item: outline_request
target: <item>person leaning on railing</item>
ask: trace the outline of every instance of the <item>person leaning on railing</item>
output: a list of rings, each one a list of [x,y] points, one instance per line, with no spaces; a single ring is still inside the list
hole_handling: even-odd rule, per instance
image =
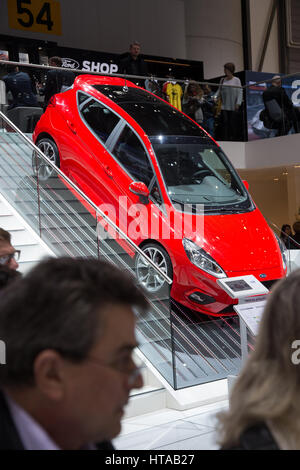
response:
[[[222,103],[221,106],[222,136],[219,137],[224,140],[236,140],[238,137],[237,133],[238,125],[238,117],[237,113],[241,106],[243,99],[243,92],[241,86],[241,82],[239,78],[234,76],[235,69],[235,65],[229,62],[224,65],[224,69],[225,77],[221,79],[220,85],[215,96],[216,101],[220,95]]]
[[[8,110],[16,107],[37,107],[38,105],[35,86],[34,87],[30,77],[27,73],[19,71],[18,66],[8,66],[8,74],[3,77],[4,82],[6,87],[6,92],[11,92],[13,98],[13,102],[8,106]]]

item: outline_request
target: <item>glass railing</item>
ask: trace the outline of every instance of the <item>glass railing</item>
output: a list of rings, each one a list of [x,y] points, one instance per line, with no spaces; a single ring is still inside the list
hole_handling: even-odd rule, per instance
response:
[[[276,234],[281,241],[282,247],[284,247],[284,256],[286,260],[287,268],[287,276],[293,271],[300,268],[300,220],[296,221],[291,227],[289,224],[285,224],[281,227],[280,227],[274,223],[269,221],[269,225]],[[293,234],[293,228],[298,228],[298,238],[297,236],[297,232]]]
[[[122,77],[135,83],[169,102],[196,121],[214,138],[221,141],[228,141],[232,140],[243,141],[247,140],[247,128],[245,99],[243,87],[227,85],[225,81],[217,82],[198,82],[186,80],[179,80],[169,77],[145,77],[120,74],[111,74],[115,77]],[[35,124],[49,101],[53,91],[60,92],[70,86],[78,75],[87,74],[96,76],[100,74],[83,70],[68,69],[0,61],[0,106],[5,114],[24,132],[33,132]],[[17,66],[19,70],[27,75],[27,93],[14,97],[11,92],[8,75],[14,74],[13,69]],[[64,70],[64,78],[58,78],[55,74],[56,70]],[[5,93],[3,78],[6,82],[6,91]],[[12,107],[15,103],[22,106]]]
[[[188,311],[177,305],[170,297],[171,279],[152,262],[106,215],[33,144],[29,137],[21,133],[17,128],[4,114],[0,112],[0,192],[35,231],[48,245],[56,255],[79,256],[90,256],[108,260],[137,277],[139,282],[143,285],[146,277],[154,279],[154,289],[145,290],[151,306],[146,315],[137,317],[137,334],[140,350],[170,385],[176,389],[220,379],[236,372],[240,362],[240,351],[238,327],[234,319],[231,324],[227,319],[215,319]]]
[[[281,88],[279,81],[272,81],[273,73],[260,73],[245,71],[244,75],[246,84],[242,86],[232,86],[231,82],[227,84],[223,77],[215,82],[198,82],[167,77],[145,77],[111,73],[111,76],[125,78],[154,93],[178,107],[200,124],[218,141],[249,141],[291,134],[299,132],[300,122],[300,101],[299,96],[300,76],[296,74],[281,76]],[[73,82],[75,77],[84,74],[101,75],[97,73],[83,70],[59,68],[65,72],[65,77],[58,79],[55,73],[56,68],[31,64],[24,64],[5,61],[0,61],[0,109],[24,132],[31,132],[37,121],[39,114],[48,102],[53,90],[62,91]],[[7,109],[15,102],[8,83],[6,92],[3,80],[16,66],[29,77],[29,90],[34,93],[29,97],[19,96],[19,103],[24,107],[38,108],[33,110],[21,110]],[[50,70],[53,77],[46,77]]]
[[[255,74],[255,77],[261,77],[258,82],[253,82],[250,77],[245,88],[246,94],[247,116],[248,140],[253,140],[270,138],[299,133],[300,129],[300,102],[299,97],[300,75],[291,75],[283,76],[267,73]],[[246,72],[246,76],[252,73]]]

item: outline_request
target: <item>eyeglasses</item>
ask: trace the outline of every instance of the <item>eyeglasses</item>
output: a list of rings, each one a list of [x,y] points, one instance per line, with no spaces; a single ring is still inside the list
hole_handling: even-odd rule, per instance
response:
[[[111,369],[124,375],[127,375],[128,379],[128,385],[131,386],[135,383],[136,380],[141,374],[142,365],[141,367],[128,368],[130,367],[122,365],[113,365],[105,364],[101,361],[98,359],[91,356],[88,356],[84,359],[87,360],[103,367]]]
[[[0,265],[8,265],[13,258],[16,262],[17,261],[19,260],[21,251],[19,250],[15,250],[13,253],[5,255],[0,256]]]

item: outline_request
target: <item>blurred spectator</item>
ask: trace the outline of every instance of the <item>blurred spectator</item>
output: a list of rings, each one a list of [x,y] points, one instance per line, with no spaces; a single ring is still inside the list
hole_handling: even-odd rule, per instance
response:
[[[230,396],[230,410],[219,415],[219,430],[220,442],[223,449],[258,450],[300,450],[300,416],[299,405],[300,383],[299,355],[300,325],[300,303],[299,299],[300,281],[300,269],[278,283],[270,294],[263,314],[254,348],[235,383]]]
[[[145,80],[145,89],[150,92],[160,97],[162,97],[162,93],[160,85],[158,81],[154,77],[150,77]]]
[[[214,94],[211,89],[209,85],[205,84],[204,86],[203,84],[203,91],[204,91],[202,107],[203,115],[203,123],[202,125],[205,130],[213,137],[214,137],[215,111],[215,103]]]
[[[261,119],[264,123],[265,127],[272,129],[277,129],[276,137],[288,134],[293,125],[295,132],[298,132],[298,124],[296,112],[292,102],[282,86],[281,78],[279,75],[275,75],[272,79],[271,85],[263,94],[263,100],[265,107],[261,114]]]
[[[224,65],[224,69],[225,77],[221,79],[220,86],[216,94],[216,100],[220,95],[222,103],[221,106],[222,135],[220,138],[224,140],[237,140],[239,136],[237,130],[239,127],[238,116],[238,112],[241,106],[243,98],[243,91],[241,87],[241,82],[239,78],[234,76],[235,69],[235,65],[229,62]]]
[[[291,249],[294,244],[293,245],[292,234],[292,230],[290,225],[288,224],[283,224],[281,228],[281,232],[280,237],[287,249]]]
[[[295,243],[293,248],[296,249],[300,249],[300,221],[296,221],[293,225],[293,229],[295,233],[292,237]]]
[[[0,290],[9,285],[14,281],[18,279],[21,275],[19,271],[12,269],[4,265],[0,265]]]
[[[8,110],[16,107],[37,107],[38,103],[36,94],[36,90],[28,74],[24,72],[20,72],[18,66],[12,66],[8,68],[9,73],[3,77],[6,87],[6,92],[11,92],[13,98],[13,102],[9,105]]]
[[[0,228],[0,265],[5,266],[12,270],[17,270],[19,266],[18,262],[20,254],[20,250],[16,250],[11,243],[11,236],[9,232],[2,228]]]
[[[5,290],[5,296],[0,296],[0,325],[1,339],[6,343],[7,363],[0,367],[0,450],[48,450],[113,449],[110,440],[120,432],[121,420],[132,389],[141,387],[143,383],[141,375],[132,358],[132,352],[136,346],[135,329],[135,315],[147,310],[147,301],[132,277],[110,264],[94,259],[64,258],[47,258]]]
[[[202,105],[204,101],[203,99],[204,93],[200,85],[193,81],[186,85],[184,93],[182,102],[183,112],[186,114],[199,124],[202,125],[203,121],[203,116]]]
[[[58,93],[65,91],[68,87],[72,86],[75,79],[75,74],[71,71],[63,68],[60,70],[52,69],[47,72],[46,77],[46,81],[45,86],[40,88],[40,94],[45,96],[44,104],[44,108],[46,108],[52,96]],[[62,67],[62,58],[55,56],[49,59],[49,66],[54,67]]]
[[[141,76],[146,76],[148,71],[147,70],[147,65],[144,60],[140,55],[141,47],[140,42],[134,41],[130,46],[129,52],[122,58],[120,60],[118,73],[122,74]],[[144,81],[139,79],[131,79],[129,80],[135,83],[135,84],[140,86],[144,86]]]

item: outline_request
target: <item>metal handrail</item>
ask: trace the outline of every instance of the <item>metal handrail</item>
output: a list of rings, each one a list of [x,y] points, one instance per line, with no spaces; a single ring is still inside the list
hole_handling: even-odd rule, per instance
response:
[[[141,80],[152,79],[159,81],[165,82],[172,79],[165,77],[157,77],[152,75],[146,76],[134,75],[115,73],[102,73],[78,69],[71,70],[75,73],[79,73],[91,75],[101,76],[116,77],[126,79],[137,79]],[[2,60],[0,60],[0,64],[34,68],[41,69],[61,70],[61,67],[55,67],[46,65],[32,64],[17,62]],[[217,83],[205,81],[189,80],[185,79],[185,80],[178,79],[174,77],[177,83],[181,83],[185,85],[189,84],[191,81],[198,84],[202,85],[217,86],[227,86],[226,83],[222,84],[219,82]],[[246,89],[259,84],[272,82],[272,78],[263,80],[246,85],[230,85],[234,88]],[[280,76],[281,80],[292,77],[298,74],[295,73]],[[70,69],[64,68],[65,71]]]
[[[129,245],[137,252],[159,273],[170,286],[172,284],[172,280],[144,253],[123,231],[112,221],[108,218],[106,214],[101,211],[83,192],[80,188],[79,188],[49,159],[43,153],[16,125],[4,114],[0,110],[0,117],[5,121],[12,127],[15,132],[22,136],[22,137],[29,145],[33,150],[39,154],[39,155],[55,172],[57,174],[65,181],[94,209],[96,214],[101,216],[120,236],[124,238]]]
[[[79,73],[91,75],[101,76],[116,77],[126,79],[138,79],[140,80],[153,79],[164,82],[172,79],[168,77],[158,77],[151,75],[146,76],[125,74],[123,73],[102,73],[80,69],[69,69],[75,73]],[[12,61],[0,60],[0,65],[11,65],[21,67],[26,67],[39,69],[60,70],[62,69],[61,67],[57,67],[46,65],[34,64],[18,62]],[[218,86],[227,86],[226,83],[223,84],[207,81],[187,80],[189,79],[182,80],[174,77],[177,83],[181,83],[186,85],[192,81],[201,85]],[[234,88],[239,88],[246,89],[259,84],[272,82],[272,78],[254,82],[248,85],[230,85]],[[280,76],[281,80],[292,77],[297,75],[296,73],[293,73]],[[70,70],[66,68],[63,68],[63,70]]]
[[[138,79],[140,80],[153,79],[164,82],[173,80],[172,78],[166,77],[158,77],[151,75],[145,76],[125,74],[123,73],[102,73],[79,69],[71,69],[63,68],[63,70],[70,70],[76,73],[81,73],[85,75],[90,75],[103,76],[122,78],[126,80],[129,79]],[[0,60],[0,64],[8,65],[12,65],[20,67],[27,67],[39,69],[62,70],[62,67],[55,67],[47,65],[32,64]],[[204,81],[189,80],[185,79],[185,80],[178,79],[174,77],[174,80],[176,80],[176,83],[181,83],[185,85],[189,84],[191,81],[202,85],[206,84],[212,86],[220,86],[220,83],[216,83]],[[232,88],[243,88],[245,87],[236,85]],[[223,85],[226,86],[226,84]]]

